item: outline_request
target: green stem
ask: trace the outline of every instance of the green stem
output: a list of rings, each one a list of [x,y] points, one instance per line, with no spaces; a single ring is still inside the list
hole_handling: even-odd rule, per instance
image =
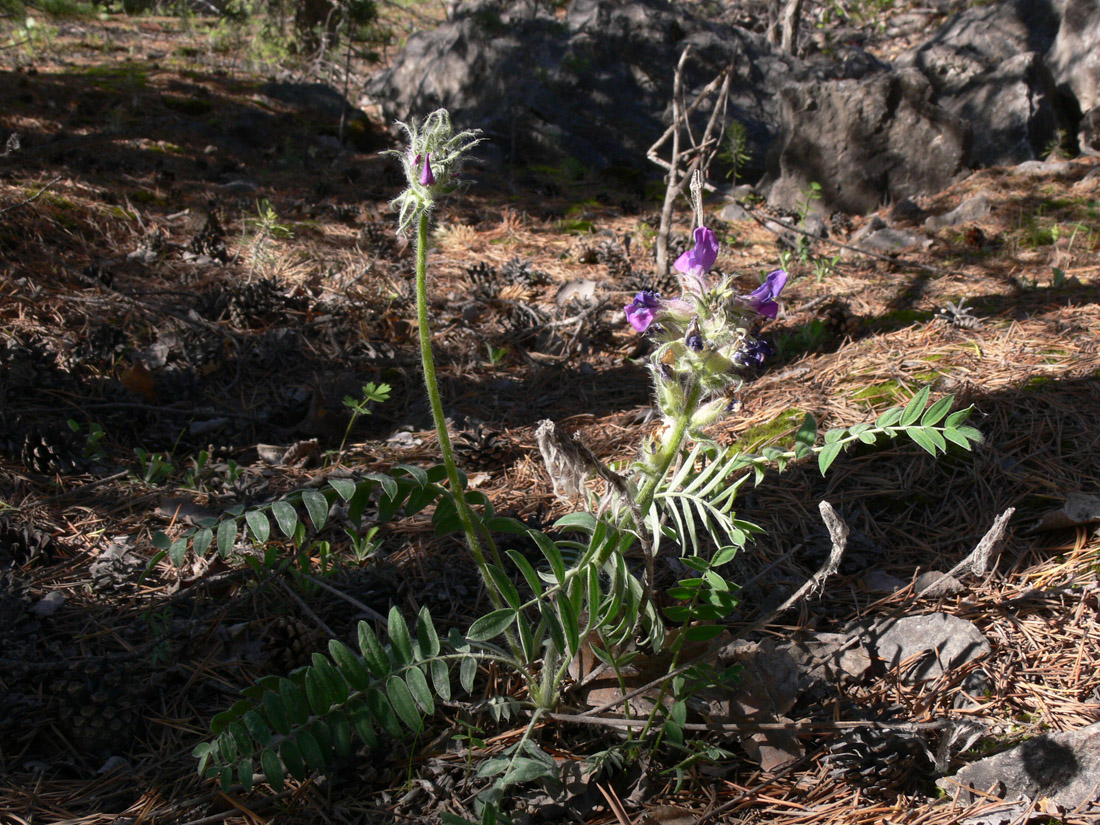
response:
[[[639,492],[637,498],[638,509],[644,517],[652,503],[653,497],[659,484],[666,474],[679,452],[691,419],[696,411],[701,395],[701,387],[695,382],[688,391],[683,409],[663,438],[662,442],[647,471],[649,477]],[[642,525],[638,525],[638,529],[642,529]]]
[[[488,570],[486,558],[477,532],[475,517],[465,498],[448,431],[440,395],[431,345],[427,298],[426,265],[428,222],[428,212],[421,212],[418,223],[416,261],[416,291],[419,339],[425,383],[442,456],[459,517],[462,523],[467,543],[482,576],[495,608],[502,608],[503,601],[494,584]],[[489,545],[495,564],[503,570],[503,565],[494,543],[489,538]]]

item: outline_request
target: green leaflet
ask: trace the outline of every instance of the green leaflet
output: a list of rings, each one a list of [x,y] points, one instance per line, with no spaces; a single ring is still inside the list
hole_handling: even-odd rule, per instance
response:
[[[416,629],[418,642],[421,656],[425,658],[430,658],[439,655],[441,648],[441,644],[430,614],[426,607],[422,606],[418,614]]]
[[[296,510],[286,500],[279,500],[272,503],[271,507],[272,513],[283,535],[289,538],[293,536],[296,527],[298,523],[298,515]]]
[[[278,756],[274,750],[270,749],[265,749],[261,754],[261,764],[267,781],[273,788],[277,792],[282,790],[284,786],[284,773],[282,764]]]
[[[329,642],[329,652],[344,678],[353,689],[363,691],[370,685],[372,680],[370,671],[361,657],[355,655],[348,647],[338,640],[332,638]]]
[[[386,694],[395,711],[404,723],[414,732],[419,732],[423,727],[423,722],[417,709],[413,695],[407,683],[397,675],[392,675],[386,683]]]
[[[423,671],[416,667],[412,667],[405,673],[405,681],[413,698],[425,715],[434,715],[435,708],[433,696],[426,677]]]
[[[313,524],[314,529],[318,531],[322,529],[326,521],[330,507],[327,499],[320,491],[313,489],[306,489],[302,491],[302,501]]]
[[[290,775],[300,781],[304,781],[307,775],[305,764],[295,742],[289,739],[285,739],[278,750],[283,764]]]
[[[466,634],[469,641],[487,641],[500,635],[513,623],[517,614],[516,610],[512,608],[502,608],[491,612],[474,621]]]
[[[360,621],[358,627],[358,637],[360,647],[365,663],[376,677],[382,678],[389,675],[391,668],[390,658],[367,621]]]
[[[391,648],[398,665],[407,665],[413,661],[412,642],[408,627],[399,609],[394,604],[390,609],[388,616],[388,633],[390,640]]]

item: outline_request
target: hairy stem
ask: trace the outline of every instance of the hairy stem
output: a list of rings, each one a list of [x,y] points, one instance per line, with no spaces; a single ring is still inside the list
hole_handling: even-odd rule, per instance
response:
[[[701,395],[701,388],[696,382],[688,391],[683,410],[678,415],[669,429],[665,433],[655,455],[646,470],[648,477],[638,494],[636,500],[638,509],[644,517],[651,505],[658,486],[664,478],[673,462],[679,453],[687,432],[688,425],[698,406]]]
[[[461,480],[456,464],[440,396],[430,338],[430,325],[428,313],[426,278],[426,263],[428,224],[428,212],[422,212],[419,217],[417,236],[416,279],[416,292],[419,340],[425,383],[442,456],[459,517],[462,523],[467,543],[481,574],[495,608],[503,607],[503,600],[498,592],[488,571],[486,557],[477,531],[475,517],[465,497]],[[498,552],[490,537],[488,542],[494,563],[499,567],[504,568]]]

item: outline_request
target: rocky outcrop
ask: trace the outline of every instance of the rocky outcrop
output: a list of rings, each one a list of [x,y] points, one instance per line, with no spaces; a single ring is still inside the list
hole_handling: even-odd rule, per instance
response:
[[[774,166],[768,201],[779,208],[798,209],[813,181],[821,185],[821,198],[811,205],[815,208],[864,214],[878,209],[885,198],[896,200],[944,188],[967,166],[971,136],[965,122],[931,103],[932,87],[919,71],[881,73],[860,81],[849,80],[803,84],[783,89],[780,94],[781,139]]]
[[[673,75],[682,51],[690,45],[693,54],[684,73],[687,90],[699,90],[727,66],[734,72],[728,112],[743,126],[750,160],[738,171],[742,178],[757,179],[763,172],[766,149],[777,134],[779,104],[776,89],[823,74],[802,61],[774,52],[763,36],[732,26],[716,26],[692,15],[687,8],[656,0],[575,0],[559,21],[543,3],[473,0],[458,7],[454,19],[431,31],[414,34],[391,68],[377,76],[368,88],[388,120],[418,117],[444,105],[458,126],[483,129],[500,159],[521,164],[560,162],[567,157],[589,169],[656,173],[645,153],[670,124]],[[860,73],[883,67],[872,59],[850,59],[829,71]],[[710,114],[709,106],[702,106],[695,117],[701,125]]]
[[[1083,115],[1078,125],[1077,139],[1081,150],[1093,154],[1100,154],[1100,0],[1065,0],[1065,7],[1060,26],[1048,56],[1048,61],[1062,96]]]
[[[1055,8],[1046,0],[1010,0],[969,9],[948,20],[931,39],[898,60],[898,66],[916,68],[923,72],[934,88],[933,101],[970,124],[974,141],[971,161],[974,166],[1010,165],[1046,156],[1060,129],[1067,127],[1071,118],[1057,96],[1055,80],[1043,57],[1054,41],[1059,21]]]
[[[693,48],[683,79],[688,100],[726,67],[733,73],[728,116],[743,126],[747,159],[738,170],[740,181],[754,181],[775,207],[799,208],[809,182],[819,183],[823,197],[814,207],[867,213],[885,202],[937,191],[973,166],[1012,165],[1043,158],[1064,135],[1077,136],[1083,151],[1100,151],[1100,0],[1009,0],[974,6],[952,17],[925,42],[889,66],[850,45],[831,56],[803,60],[779,53],[758,33],[694,16],[690,5],[657,0],[574,0],[560,16],[537,0],[466,0],[439,29],[414,34],[389,69],[379,74],[368,87],[387,120],[420,117],[443,105],[461,128],[481,128],[489,139],[480,149],[490,160],[521,165],[573,163],[629,181],[660,174],[645,153],[672,121],[672,80],[682,51]],[[694,113],[693,129],[698,135],[711,110],[705,104]],[[720,179],[728,170],[712,167],[712,177]]]

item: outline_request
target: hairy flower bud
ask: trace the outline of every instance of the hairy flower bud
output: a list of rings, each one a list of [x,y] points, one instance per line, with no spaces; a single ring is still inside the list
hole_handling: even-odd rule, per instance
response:
[[[427,116],[422,122],[398,123],[405,132],[408,145],[406,152],[393,151],[387,152],[401,160],[407,183],[405,190],[390,204],[399,214],[398,233],[404,233],[410,224],[433,209],[437,198],[454,191],[459,185],[458,175],[466,153],[481,140],[477,129],[455,133],[446,109],[439,109]]]

